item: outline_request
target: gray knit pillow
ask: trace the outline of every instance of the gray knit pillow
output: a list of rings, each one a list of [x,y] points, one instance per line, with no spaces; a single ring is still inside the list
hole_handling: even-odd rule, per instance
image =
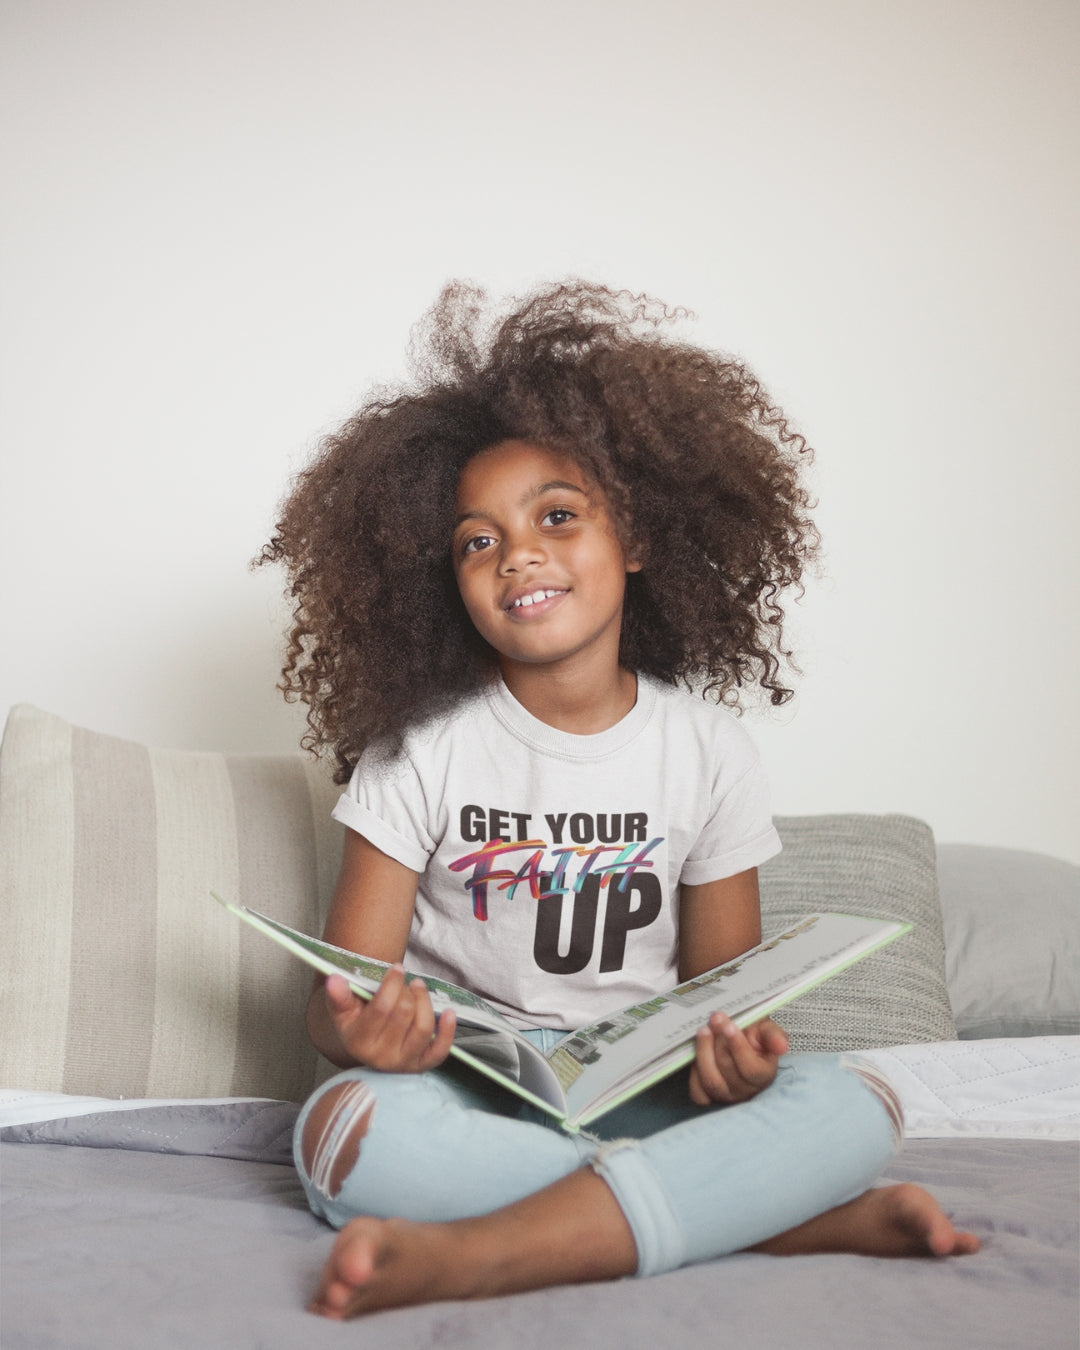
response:
[[[907,1043],[954,1039],[956,1032],[946,986],[943,926],[939,901],[934,838],[928,825],[907,815],[842,815],[778,817],[775,822],[785,848],[760,869],[763,931],[766,936],[813,912],[845,912],[913,923],[913,931],[780,1011],[777,1018],[790,1035],[793,1051],[839,1051]]]

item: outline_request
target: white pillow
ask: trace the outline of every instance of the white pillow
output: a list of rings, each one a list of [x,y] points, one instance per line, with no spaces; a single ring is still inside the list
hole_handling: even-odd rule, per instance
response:
[[[1039,853],[964,844],[938,844],[938,863],[945,936],[948,985],[959,1037],[969,1039],[1080,1033],[1080,866]]]

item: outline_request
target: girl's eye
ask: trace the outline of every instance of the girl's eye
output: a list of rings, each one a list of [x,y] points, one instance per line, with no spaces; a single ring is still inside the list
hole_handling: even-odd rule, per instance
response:
[[[574,512],[566,508],[558,507],[549,511],[543,518],[543,523],[558,526],[566,523],[574,518]]]
[[[495,542],[491,536],[477,535],[466,539],[461,547],[461,552],[462,556],[483,550],[491,546]]]

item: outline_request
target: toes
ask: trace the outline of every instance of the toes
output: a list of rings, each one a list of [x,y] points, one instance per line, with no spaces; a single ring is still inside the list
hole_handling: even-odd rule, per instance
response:
[[[979,1242],[976,1236],[968,1232],[957,1230],[934,1198],[921,1188],[905,1183],[893,1192],[897,1219],[910,1236],[913,1252],[921,1247],[931,1255],[939,1257],[972,1254],[979,1249]]]
[[[353,1286],[338,1278],[334,1272],[328,1268],[324,1273],[322,1282],[309,1307],[310,1311],[330,1316],[341,1316],[353,1292]]]
[[[371,1279],[375,1268],[376,1238],[367,1228],[364,1220],[354,1220],[339,1234],[323,1272],[319,1288],[308,1308],[311,1312],[331,1318],[342,1319],[350,1315],[358,1293]]]
[[[364,1222],[353,1220],[338,1238],[328,1266],[333,1265],[340,1285],[349,1291],[368,1282],[374,1273],[376,1261],[377,1237],[364,1226],[360,1226]]]
[[[979,1239],[973,1233],[962,1231],[956,1231],[953,1235],[952,1245],[944,1252],[939,1254],[948,1255],[970,1255],[976,1253],[980,1247]]]

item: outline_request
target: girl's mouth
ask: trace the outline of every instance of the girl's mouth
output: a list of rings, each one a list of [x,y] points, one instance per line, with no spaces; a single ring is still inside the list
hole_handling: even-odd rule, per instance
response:
[[[554,588],[537,588],[534,590],[517,596],[506,608],[506,612],[510,614],[517,614],[526,613],[530,610],[568,593],[566,590]]]

